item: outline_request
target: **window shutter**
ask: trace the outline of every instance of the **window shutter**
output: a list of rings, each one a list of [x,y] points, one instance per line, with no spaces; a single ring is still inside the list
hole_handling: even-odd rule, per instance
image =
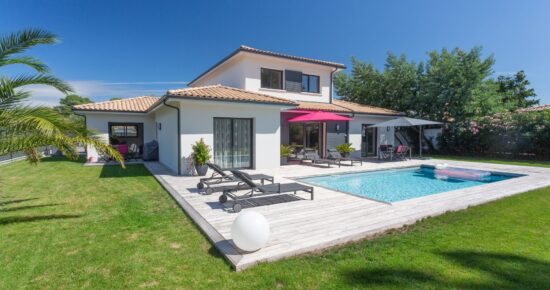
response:
[[[301,92],[302,90],[302,72],[299,71],[285,70],[285,88],[287,91],[296,92]]]

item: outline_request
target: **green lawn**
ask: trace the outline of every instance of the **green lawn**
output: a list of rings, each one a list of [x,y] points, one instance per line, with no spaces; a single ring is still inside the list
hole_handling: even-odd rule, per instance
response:
[[[396,231],[378,238],[319,253],[261,265],[236,273],[167,194],[142,166],[130,166],[124,171],[116,167],[83,167],[80,163],[49,159],[36,167],[20,162],[0,167],[0,289],[37,288],[93,288],[112,289],[155,288],[316,288],[412,288],[512,289],[525,288],[542,289],[550,286],[550,187],[462,211],[424,220],[406,230]]]
[[[517,160],[499,159],[487,157],[472,157],[462,156],[440,155],[427,155],[430,157],[436,159],[442,159],[464,161],[479,162],[499,164],[504,164],[524,166],[528,166],[545,167],[550,168],[550,161],[530,160]]]

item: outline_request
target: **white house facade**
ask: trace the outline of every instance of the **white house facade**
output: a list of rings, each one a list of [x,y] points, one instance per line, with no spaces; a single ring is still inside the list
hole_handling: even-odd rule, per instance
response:
[[[395,144],[393,127],[375,129],[367,126],[401,116],[400,112],[333,99],[333,73],[346,68],[341,64],[287,55],[242,46],[192,81],[187,88],[167,91],[161,98],[148,96],[73,106],[75,113],[85,116],[87,127],[95,131],[99,138],[107,143],[114,144],[120,143],[131,144],[143,150],[144,144],[156,140],[159,147],[159,161],[179,175],[187,175],[193,172],[190,159],[192,144],[202,138],[212,149],[213,161],[224,168],[249,168],[260,169],[273,168],[280,165],[280,144],[291,145],[297,150],[305,148],[316,148],[322,156],[329,149],[346,142],[351,143],[356,149],[355,156],[375,156],[380,144]],[[327,122],[290,123],[288,119],[313,111],[325,111],[350,117],[351,121]],[[100,157],[93,148],[87,148],[88,161],[97,161]]]

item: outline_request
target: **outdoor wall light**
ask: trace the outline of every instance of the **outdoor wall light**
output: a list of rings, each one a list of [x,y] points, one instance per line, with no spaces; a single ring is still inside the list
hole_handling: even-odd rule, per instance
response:
[[[159,131],[162,130],[162,124],[159,122],[157,125]]]
[[[338,132],[340,129],[340,124],[336,124],[336,131]]]

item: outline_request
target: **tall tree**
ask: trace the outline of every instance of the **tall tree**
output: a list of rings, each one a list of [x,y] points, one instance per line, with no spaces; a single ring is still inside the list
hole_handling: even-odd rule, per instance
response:
[[[72,88],[65,82],[49,74],[48,66],[37,59],[19,54],[34,46],[42,44],[51,44],[57,42],[57,38],[54,34],[38,29],[28,29],[0,37],[0,68],[12,64],[23,64],[34,70],[37,74],[28,74],[11,77],[0,76],[0,128],[2,128],[2,138],[0,138],[0,155],[21,151],[25,152],[30,162],[35,164],[42,158],[36,148],[42,146],[51,145],[55,146],[69,158],[77,158],[77,144],[94,146],[100,153],[113,157],[123,165],[123,158],[116,150],[92,136],[92,132],[70,121],[52,108],[41,106],[31,106],[21,103],[31,96],[30,92],[23,90],[26,85],[44,85],[52,87],[65,94],[72,92]]]
[[[370,105],[380,106],[408,113],[408,115],[452,122],[466,119],[475,115],[495,113],[503,109],[500,95],[494,81],[490,79],[494,60],[492,56],[482,57],[482,47],[475,47],[469,51],[465,51],[458,48],[452,50],[430,51],[426,62],[417,64],[407,60],[405,55],[397,56],[389,52],[383,71],[379,71],[371,64],[367,64],[352,58],[353,67],[349,75],[342,73],[338,74],[335,80],[337,94],[348,100]]]
[[[499,76],[497,79],[498,88],[498,92],[503,95],[503,102],[505,106],[512,110],[520,108],[525,108],[538,105],[540,100],[536,99],[536,94],[533,88],[529,87],[530,83],[527,79],[525,72],[522,70],[511,76]]]
[[[74,94],[69,94],[59,100],[60,105],[53,107],[57,112],[62,115],[74,122],[81,122],[83,126],[83,119],[81,116],[75,115],[72,109],[72,106],[76,105],[90,103],[94,103],[91,99]]]
[[[349,101],[368,104],[376,106],[384,106],[385,100],[381,99],[383,85],[381,73],[375,68],[373,64],[368,64],[361,62],[354,58],[352,58],[352,69],[351,76],[349,76],[344,73],[337,73],[334,81],[337,94],[344,97],[344,99]]]

